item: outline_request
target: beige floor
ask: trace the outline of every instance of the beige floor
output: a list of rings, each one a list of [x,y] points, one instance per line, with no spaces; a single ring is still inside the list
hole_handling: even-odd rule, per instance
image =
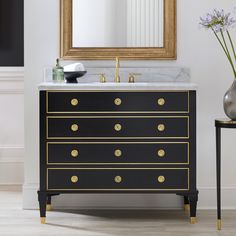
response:
[[[62,212],[54,211],[48,213],[47,224],[42,226],[39,222],[39,215],[38,211],[24,211],[21,209],[22,195],[20,192],[0,192],[0,236],[29,236],[36,236],[40,235],[51,236],[53,235],[58,236],[73,236],[77,235],[82,236],[153,236],[187,236],[194,235],[202,236],[213,235],[236,236],[236,211],[223,211],[224,223],[222,231],[218,232],[215,227],[215,211],[198,211],[198,223],[195,225],[189,225],[187,214],[182,211],[120,211],[79,211],[75,212],[71,211]]]

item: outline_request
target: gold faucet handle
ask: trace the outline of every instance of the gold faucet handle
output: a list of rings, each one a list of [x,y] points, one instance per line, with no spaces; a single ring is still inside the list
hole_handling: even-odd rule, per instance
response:
[[[143,74],[139,73],[129,73],[129,77],[128,82],[130,83],[134,83],[135,81],[135,76],[139,76]]]
[[[135,82],[135,78],[134,74],[130,73],[129,75],[128,82],[130,83],[134,83]]]
[[[106,83],[106,79],[105,74],[100,74],[99,77],[100,83]]]

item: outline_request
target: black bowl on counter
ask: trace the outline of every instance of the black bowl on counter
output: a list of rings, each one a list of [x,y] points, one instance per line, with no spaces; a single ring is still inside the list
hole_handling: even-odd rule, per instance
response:
[[[72,72],[64,72],[64,76],[65,76],[66,83],[78,83],[77,78],[79,78],[83,76],[88,72],[86,71],[74,71]]]

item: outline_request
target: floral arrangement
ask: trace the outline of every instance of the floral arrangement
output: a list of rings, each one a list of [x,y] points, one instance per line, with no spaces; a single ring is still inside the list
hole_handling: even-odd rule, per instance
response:
[[[218,10],[214,9],[212,13],[207,13],[205,17],[200,17],[200,25],[204,28],[212,30],[217,39],[225,53],[228,60],[232,68],[234,76],[235,79],[236,77],[236,63],[235,65],[236,59],[236,54],[234,44],[231,37],[229,30],[234,26],[236,25],[236,21],[233,17],[232,18],[230,13],[225,13],[224,10]]]

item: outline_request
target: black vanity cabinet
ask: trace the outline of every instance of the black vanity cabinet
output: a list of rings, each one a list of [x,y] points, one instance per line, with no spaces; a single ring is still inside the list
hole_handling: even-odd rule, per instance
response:
[[[38,194],[40,209],[41,222],[45,224],[46,209],[50,207],[52,196],[61,194],[84,193],[169,193],[184,196],[184,204],[190,204],[190,211],[191,223],[195,222],[198,193],[196,186],[196,91],[84,91],[69,90],[65,91],[43,90],[40,94],[40,187]]]

